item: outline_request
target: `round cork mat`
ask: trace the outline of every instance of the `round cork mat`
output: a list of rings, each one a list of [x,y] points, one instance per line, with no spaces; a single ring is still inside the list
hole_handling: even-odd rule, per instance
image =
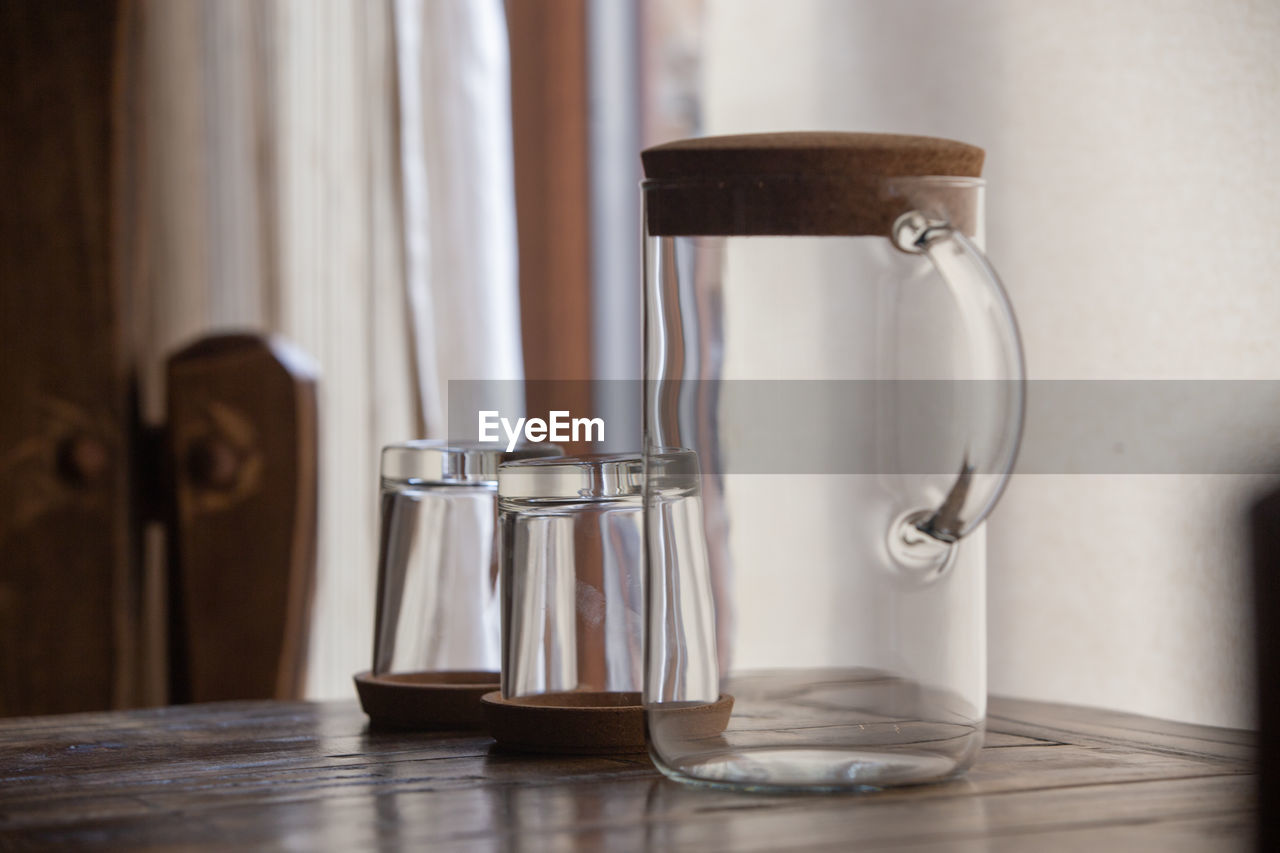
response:
[[[485,723],[480,704],[481,697],[499,687],[499,673],[487,671],[455,671],[399,673],[379,675],[366,671],[354,675],[355,685],[364,711],[375,725],[406,729],[431,730],[467,730],[484,729]]]
[[[502,747],[529,752],[571,754],[618,754],[646,752],[644,709],[638,692],[560,692],[505,699],[496,691],[482,697],[481,702],[491,735]],[[733,697],[725,695],[714,703],[696,705],[681,709],[698,733],[708,736],[721,733],[728,723],[733,704]]]
[[[647,231],[653,236],[736,235],[886,235],[897,217],[913,206],[911,181],[924,178],[970,184],[980,176],[985,154],[981,148],[954,140],[910,135],[832,132],[792,132],[692,138],[652,147],[641,153],[645,176],[644,189]]]

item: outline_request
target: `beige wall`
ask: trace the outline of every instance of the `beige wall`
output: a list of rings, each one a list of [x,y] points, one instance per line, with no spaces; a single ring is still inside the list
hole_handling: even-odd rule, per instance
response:
[[[706,133],[791,129],[898,131],[951,136],[988,149],[988,250],[1004,276],[1022,324],[1030,376],[1039,379],[1280,378],[1280,245],[1269,228],[1280,221],[1280,157],[1273,146],[1280,118],[1280,5],[1262,0],[1208,3],[1195,0],[1053,3],[1018,0],[899,0],[710,0],[707,8],[703,95]],[[1112,707],[1177,719],[1238,726],[1251,723],[1250,640],[1241,508],[1262,483],[1250,476],[1131,476],[1072,474],[1017,477],[990,525],[989,639],[991,692]]]

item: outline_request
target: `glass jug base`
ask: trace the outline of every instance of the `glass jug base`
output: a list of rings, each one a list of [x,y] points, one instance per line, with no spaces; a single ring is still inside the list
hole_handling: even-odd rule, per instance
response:
[[[961,773],[968,764],[943,755],[870,748],[810,748],[760,747],[728,750],[720,754],[699,756],[671,767],[655,756],[655,763],[664,774],[678,781],[711,787],[770,792],[823,791],[873,791],[885,788],[940,781]]]
[[[970,765],[983,745],[985,727],[982,709],[957,693],[878,669],[827,667],[742,671],[724,680],[724,689],[735,697],[732,715],[723,732],[713,735],[693,730],[677,711],[679,703],[650,703],[647,709],[647,734],[654,763],[667,775],[682,781],[737,789],[787,791],[858,791],[934,782],[957,775]]]

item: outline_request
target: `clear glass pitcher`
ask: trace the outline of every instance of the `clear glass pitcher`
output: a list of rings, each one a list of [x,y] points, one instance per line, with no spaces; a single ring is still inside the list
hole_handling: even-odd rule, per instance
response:
[[[1023,364],[1018,332],[1005,292],[983,253],[982,149],[949,140],[867,134],[799,133],[705,138],[671,143],[644,151],[646,634],[645,704],[651,756],[668,776],[711,784],[782,789],[860,789],[937,780],[963,771],[982,744],[986,702],[984,520],[997,501],[1017,455],[1023,414]],[[733,711],[726,731],[710,735],[685,728],[677,711],[732,695]],[[690,559],[688,542],[705,543],[706,553]]]

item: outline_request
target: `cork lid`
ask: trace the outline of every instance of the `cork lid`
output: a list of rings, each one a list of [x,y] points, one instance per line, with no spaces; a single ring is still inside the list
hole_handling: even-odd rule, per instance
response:
[[[833,132],[794,132],[696,138],[663,144],[642,151],[648,233],[658,235],[841,234],[846,235],[887,234],[895,218],[909,208],[903,179],[934,177],[957,179],[957,186],[980,176],[985,152],[981,148],[953,140],[905,135]]]

